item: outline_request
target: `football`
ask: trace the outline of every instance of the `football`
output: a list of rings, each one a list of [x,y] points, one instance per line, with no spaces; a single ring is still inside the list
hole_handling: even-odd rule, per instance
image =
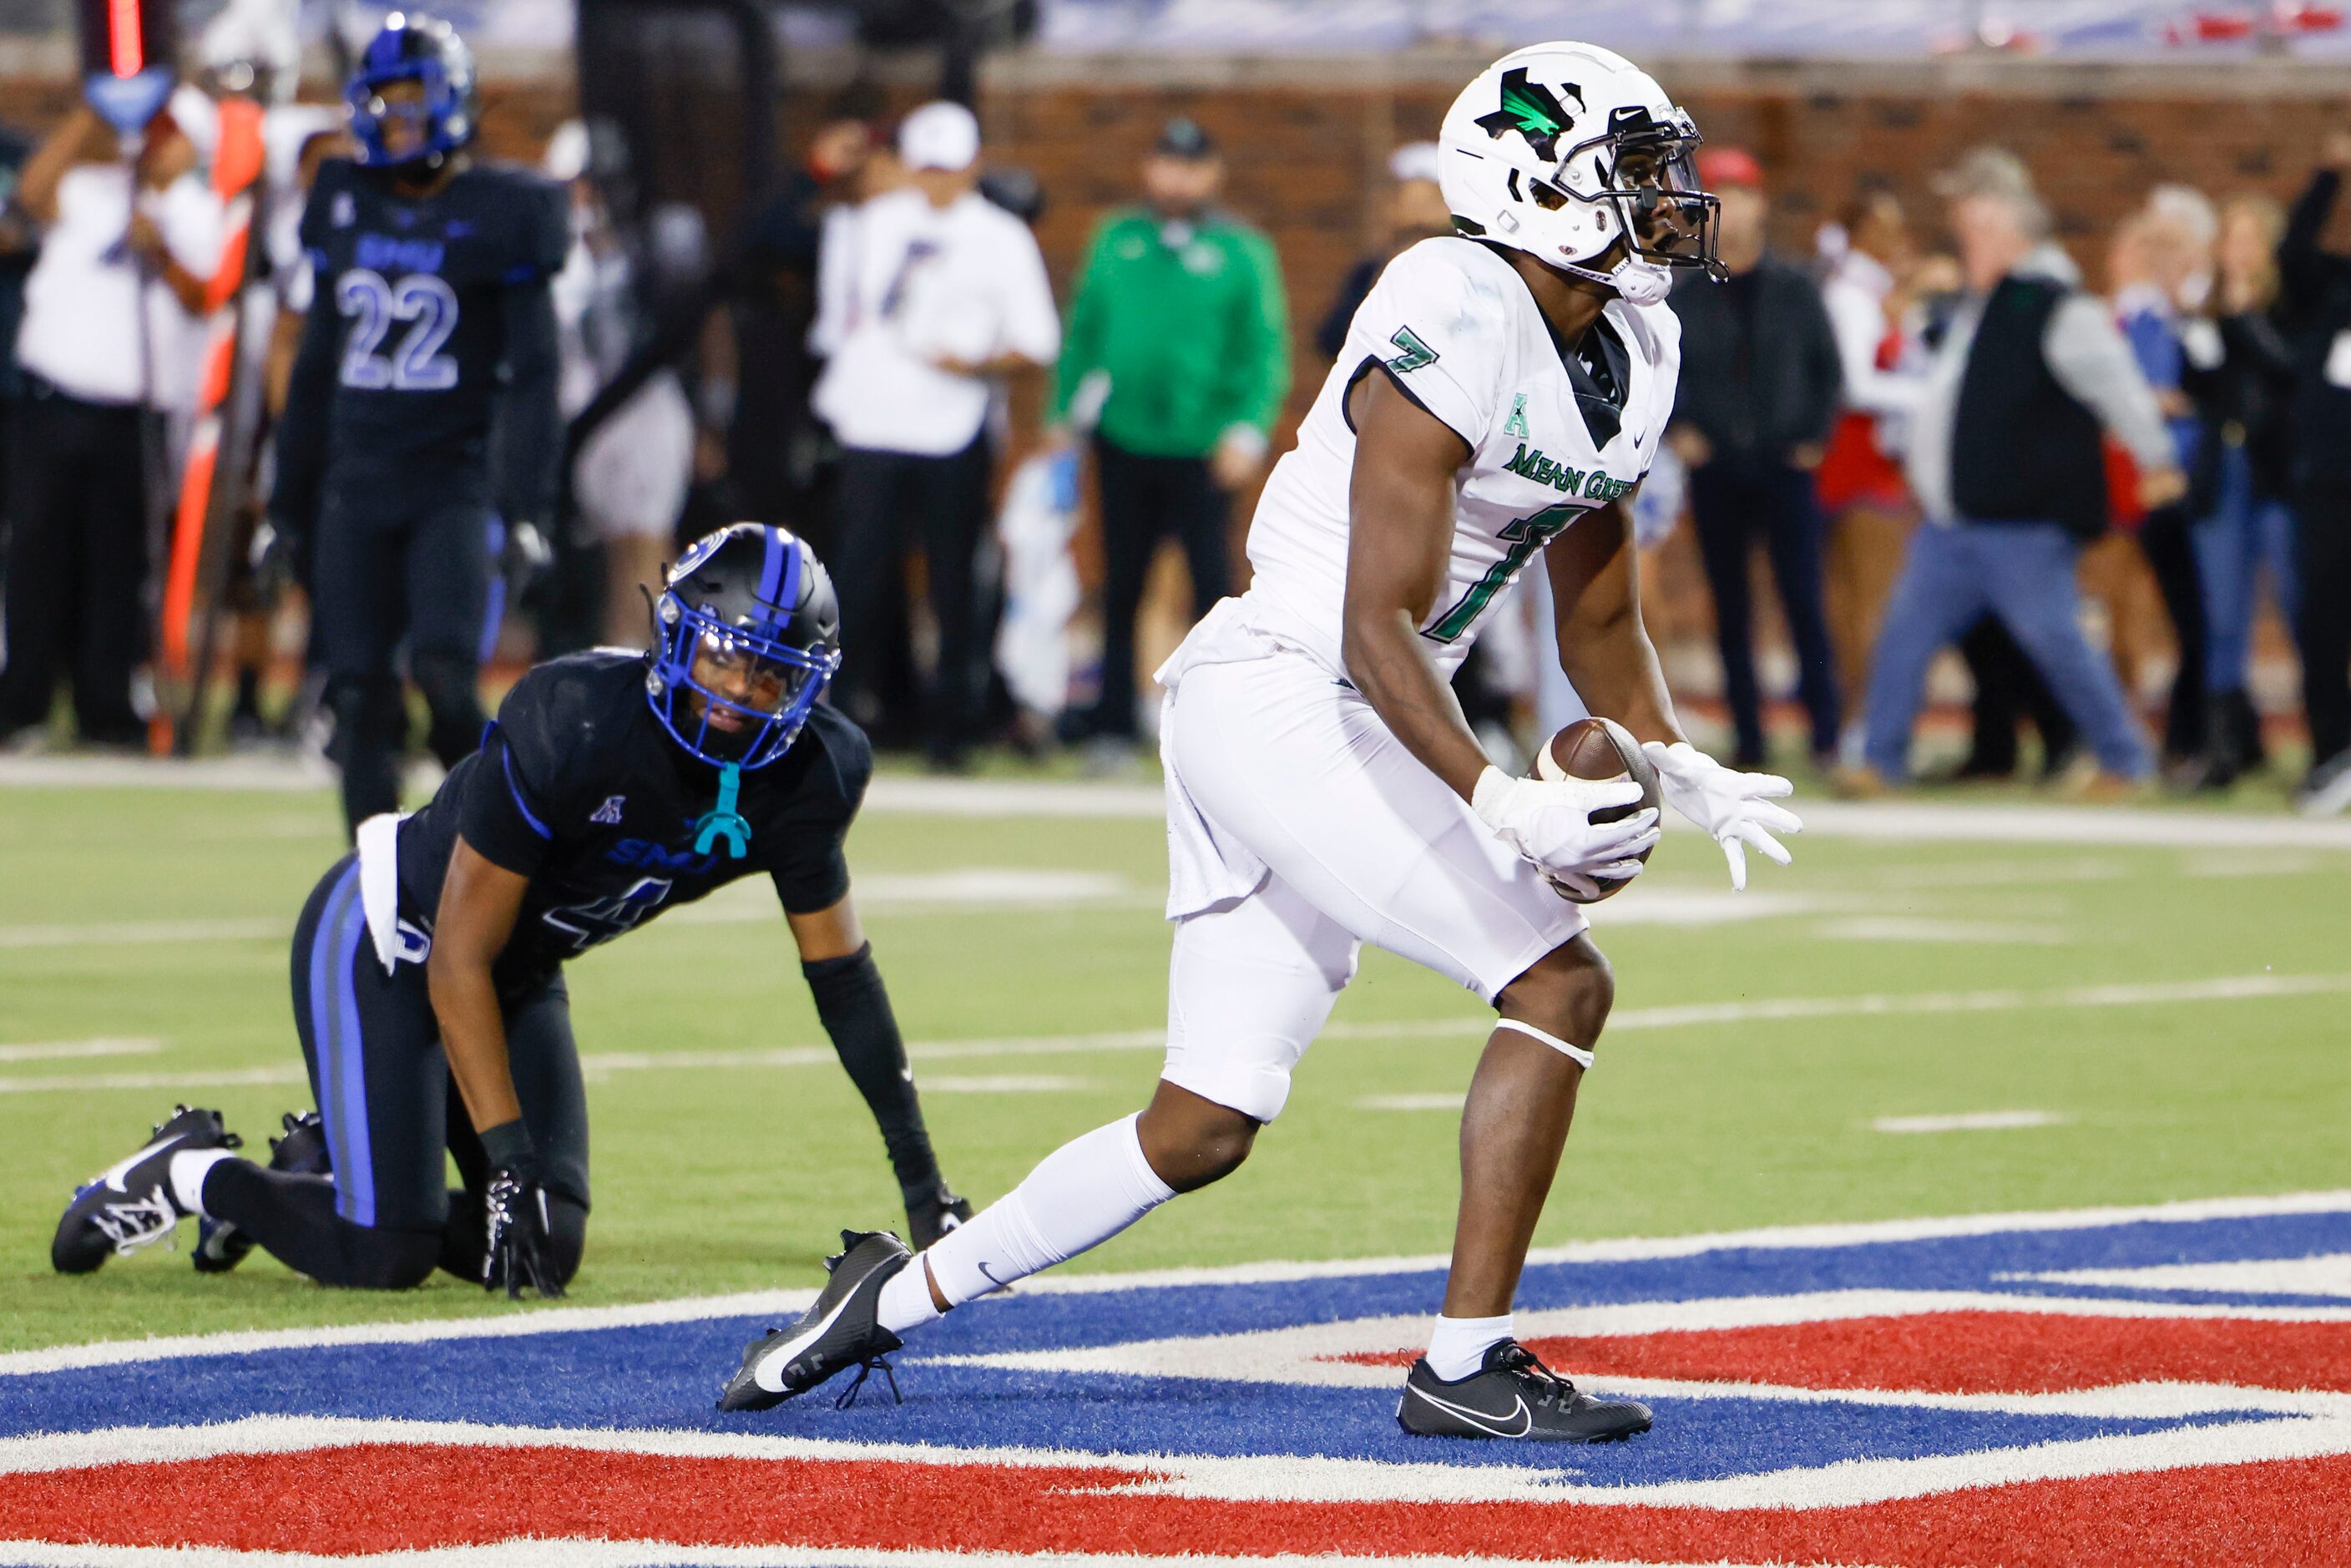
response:
[[[1593,812],[1594,821],[1612,821],[1661,803],[1659,775],[1630,732],[1612,719],[1589,716],[1561,728],[1547,740],[1536,755],[1532,777],[1554,781],[1571,779],[1595,781],[1631,779],[1643,789],[1638,802]],[[1604,899],[1625,886],[1629,879],[1599,882],[1598,899]],[[1580,904],[1598,901],[1581,897],[1555,880],[1551,883],[1562,897]],[[1646,862],[1649,852],[1644,851],[1637,858]]]

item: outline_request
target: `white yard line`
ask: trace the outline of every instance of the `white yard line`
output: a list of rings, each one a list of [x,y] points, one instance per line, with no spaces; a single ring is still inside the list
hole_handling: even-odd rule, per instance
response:
[[[812,1290],[754,1292],[594,1308],[496,1309],[497,1316],[150,1338],[0,1354],[0,1375],[26,1375],[76,1368],[360,1343],[402,1343],[591,1330],[724,1318],[798,1313],[815,1297]],[[1586,1241],[1531,1249],[1531,1264],[1601,1263],[1688,1258],[1717,1250],[1810,1249],[1997,1234],[2308,1214],[2351,1213],[2351,1189],[2137,1206],[1778,1227],[1734,1232]],[[1839,1302],[1853,1315],[1876,1315],[1894,1304],[1933,1300],[1941,1311],[1991,1298],[2007,1310],[2120,1316],[2270,1318],[2313,1322],[2351,1317],[2351,1308],[2206,1307],[2192,1305],[1957,1292],[1840,1291],[1797,1298],[1731,1298],[1711,1308],[1723,1326],[1761,1312],[1799,1311],[1819,1318]],[[1362,1275],[1437,1271],[1448,1262],[1443,1254],[1384,1258],[1269,1262],[1114,1273],[1046,1274],[1021,1282],[1023,1293],[1093,1294],[1176,1286],[1268,1283]],[[1693,1312],[1692,1302],[1578,1309],[1588,1314]],[[1593,1316],[1594,1322],[1636,1322],[1640,1318]]]
[[[2082,986],[2047,989],[1782,998],[1624,1009],[1610,1018],[1609,1031],[1703,1028],[1826,1018],[1986,1013],[2053,1009],[2128,1007],[2351,994],[2351,975],[2263,975],[2192,980]],[[178,1072],[0,1077],[0,1094],[120,1090],[135,1091],[300,1082],[305,1079],[298,1061],[277,1066],[238,1070],[193,1068]],[[1162,1050],[1164,1029],[914,1042],[907,1050],[915,1061]],[[830,1045],[716,1051],[582,1052],[582,1068],[592,1076],[643,1071],[817,1067],[838,1061]],[[1337,1021],[1325,1027],[1322,1040],[1367,1041],[1481,1037],[1491,1026],[1476,1015],[1405,1020]]]
[[[2009,1110],[1947,1114],[1879,1117],[1867,1124],[1877,1133],[1899,1134],[1924,1134],[1968,1131],[2028,1129],[2063,1124],[2067,1119],[2052,1112],[2031,1110]]]
[[[0,1062],[150,1055],[162,1051],[164,1043],[160,1040],[147,1037],[99,1037],[82,1040],[0,1045]]]
[[[1917,801],[1844,802],[1806,796],[1796,803],[1808,834],[1909,841],[2047,842],[2072,846],[2122,845],[2213,850],[2243,847],[2299,847],[2351,851],[2351,820],[2324,821],[2143,807]],[[955,779],[886,773],[873,779],[864,804],[868,811],[939,816],[1157,819],[1164,813],[1164,791],[1159,785],[1046,780]],[[177,761],[89,757],[0,758],[0,786],[74,789],[131,787],[214,790],[327,791],[332,779],[320,765],[300,758],[235,758]],[[1668,813],[1670,826],[1687,828]]]

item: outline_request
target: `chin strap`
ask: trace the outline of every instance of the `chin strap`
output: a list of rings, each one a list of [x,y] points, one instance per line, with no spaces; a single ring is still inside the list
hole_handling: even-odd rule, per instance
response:
[[[713,810],[698,820],[695,847],[697,853],[709,853],[715,841],[723,836],[727,841],[729,857],[737,860],[747,856],[749,824],[737,810],[740,779],[740,767],[731,762],[721,766],[716,800]]]

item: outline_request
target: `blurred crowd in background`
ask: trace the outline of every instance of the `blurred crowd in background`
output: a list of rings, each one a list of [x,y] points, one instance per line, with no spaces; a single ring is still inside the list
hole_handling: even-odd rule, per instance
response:
[[[2351,256],[2327,246],[2351,140],[2336,134],[2290,207],[2262,194],[2161,184],[2105,240],[2102,270],[2085,277],[2054,239],[2032,170],[1995,146],[1954,154],[1929,211],[1865,190],[1796,254],[1766,245],[1775,171],[1738,146],[1709,146],[1700,172],[1722,198],[1723,282],[1687,278],[1670,303],[1684,320],[1683,386],[1667,452],[1634,503],[1646,549],[1696,548],[1710,604],[1719,681],[1682,682],[1738,766],[1794,762],[1796,736],[1823,779],[1856,796],[1901,788],[1946,646],[1971,675],[1970,746],[1939,770],[1962,779],[2039,776],[2089,798],[2218,789],[2267,768],[2314,813],[2351,809]],[[1032,231],[1050,195],[1025,170],[993,165],[971,110],[941,99],[893,118],[850,92],[724,249],[741,257],[724,301],[668,288],[677,257],[715,247],[684,211],[617,227],[598,129],[569,122],[544,148],[544,173],[572,190],[572,255],[554,285],[564,352],[559,397],[576,429],[554,563],[484,645],[509,663],[594,642],[644,645],[643,598],[679,540],[744,516],[801,530],[835,572],[848,658],[834,697],[883,744],[959,771],[983,748],[1075,749],[1091,772],[1134,772],[1155,720],[1148,672],[1192,618],[1246,582],[1245,507],[1282,444],[1292,383],[1318,382],[1378,269],[1401,248],[1451,231],[1431,143],[1399,145],[1385,167],[1385,234],[1331,298],[1290,298],[1273,242],[1224,198],[1224,148],[1194,119],[1171,117],[1058,289]],[[231,225],[211,169],[224,68],[296,70],[244,38],[206,37],[204,69],[129,139],[86,109],[0,131],[0,490],[5,612],[0,744],[147,745],[159,581],[199,413]],[[241,744],[300,744],[319,721],[299,599],[248,570],[230,549],[227,735]],[[308,291],[295,227],[309,175],[340,149],[338,111],[278,94],[263,126],[271,194],[252,225],[275,319],[244,334],[276,399]],[[1540,582],[1529,582],[1460,678],[1465,708],[1499,751],[1580,712],[1551,657]],[[2144,554],[2177,650],[2160,701],[2086,614],[2077,561],[2089,546]],[[2254,700],[2258,628],[2298,666],[2297,715]],[[1758,615],[1761,556],[1779,612]]]

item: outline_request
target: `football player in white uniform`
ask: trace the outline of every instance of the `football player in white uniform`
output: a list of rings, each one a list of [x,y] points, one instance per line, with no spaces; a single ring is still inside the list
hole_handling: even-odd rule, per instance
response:
[[[1635,785],[1512,779],[1488,763],[1447,683],[1498,597],[1539,553],[1548,564],[1563,669],[1587,704],[1643,738],[1671,804],[1718,839],[1741,887],[1748,845],[1784,864],[1786,780],[1726,769],[1683,737],[1641,617],[1627,499],[1656,455],[1674,402],[1679,329],[1663,301],[1677,268],[1713,269],[1714,197],[1696,188],[1693,123],[1645,73],[1604,48],[1557,42],[1509,54],[1466,88],[1441,126],[1441,184],[1459,233],[1415,245],[1391,263],[1353,319],[1345,350],[1264,491],[1249,536],[1253,587],[1213,609],[1161,671],[1175,932],[1166,1065],[1149,1107],[1056,1150],[1008,1196],[915,1258],[893,1235],[848,1233],[828,1285],[807,1317],[748,1346],[721,1407],[761,1408],[881,1356],[940,1313],[1101,1243],[1165,1200],[1229,1175],[1286,1101],[1290,1075],[1371,941],[1447,976],[1491,1003],[1499,1016],[1467,1095],[1461,1139],[1462,1193],[1450,1273],[1429,1352],[1409,1373],[1397,1418],[1415,1434],[1601,1442],[1646,1430],[1647,1408],[1582,1394],[1512,1337],[1512,1297],[1614,991],[1579,904],[1552,889],[1632,875],[1658,832],[1655,810],[1597,824],[1592,813],[1637,800]]]

